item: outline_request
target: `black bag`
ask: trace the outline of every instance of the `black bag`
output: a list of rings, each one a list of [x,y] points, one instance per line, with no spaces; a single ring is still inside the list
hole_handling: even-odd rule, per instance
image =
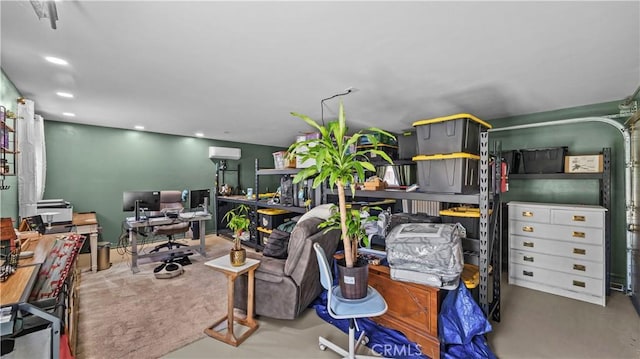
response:
[[[283,205],[289,206],[294,204],[294,200],[293,187],[292,178],[287,175],[281,177],[280,186],[280,204]]]
[[[263,255],[266,256],[281,259],[286,259],[288,255],[288,246],[290,235],[290,233],[278,229],[274,229],[270,235],[265,246],[263,250]]]

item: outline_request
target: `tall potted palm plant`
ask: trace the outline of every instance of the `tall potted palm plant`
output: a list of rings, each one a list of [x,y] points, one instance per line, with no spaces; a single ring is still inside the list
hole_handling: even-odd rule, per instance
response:
[[[249,211],[249,207],[243,204],[242,204],[227,212],[222,219],[227,221],[227,227],[233,231],[233,238],[234,236],[233,246],[230,252],[230,261],[232,266],[240,266],[244,264],[246,260],[246,251],[241,244],[241,237],[244,231],[248,229],[250,224],[250,220],[248,216]]]
[[[366,132],[359,131],[348,137],[348,130],[343,103],[340,102],[337,121],[332,121],[322,126],[308,116],[296,113],[291,114],[303,120],[316,131],[320,134],[320,138],[297,142],[291,145],[288,150],[289,156],[300,156],[300,161],[315,160],[315,165],[304,169],[297,173],[293,180],[294,184],[314,176],[312,187],[316,188],[326,181],[332,190],[337,187],[341,234],[345,253],[345,264],[347,268],[353,268],[357,255],[358,240],[350,236],[347,224],[347,213],[345,187],[349,185],[352,195],[355,195],[356,180],[364,180],[366,171],[375,172],[375,168],[367,159],[366,155],[377,155],[392,164],[391,158],[384,152],[378,149],[379,138],[386,137],[395,138],[392,134],[374,127],[367,129]],[[365,148],[358,148],[357,146],[362,137],[366,137],[373,146]]]

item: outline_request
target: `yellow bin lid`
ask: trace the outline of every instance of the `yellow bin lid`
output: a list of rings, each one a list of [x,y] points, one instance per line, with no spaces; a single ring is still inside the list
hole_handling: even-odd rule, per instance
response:
[[[465,158],[479,160],[481,156],[473,154],[461,152],[444,154],[428,155],[419,155],[412,158],[413,161],[436,160],[443,160],[450,159]]]
[[[439,211],[439,215],[458,217],[476,218],[480,218],[480,213],[479,208],[465,207],[454,207],[456,208],[451,208]],[[492,214],[492,209],[489,209],[489,214]]]
[[[273,230],[262,227],[258,227],[256,228],[259,232],[268,233],[266,234],[271,234]]]
[[[289,213],[291,212],[286,210],[281,209],[269,208],[264,208],[266,209],[261,209],[257,210],[258,213],[268,215],[275,215]]]
[[[471,114],[465,113],[458,114],[430,119],[418,120],[411,125],[415,127],[417,126],[430,124],[448,121],[454,120],[465,119],[469,119],[480,124],[481,125],[487,128],[493,128],[490,124],[478,118]]]
[[[479,267],[475,265],[466,263],[461,274],[461,278],[465,284],[468,289],[476,288],[479,284],[480,277],[479,272]]]

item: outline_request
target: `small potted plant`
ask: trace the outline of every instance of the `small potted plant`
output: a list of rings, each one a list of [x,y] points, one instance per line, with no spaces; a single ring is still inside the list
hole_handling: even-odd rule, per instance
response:
[[[246,251],[241,244],[241,237],[244,231],[248,230],[250,224],[250,220],[248,216],[249,212],[249,207],[243,204],[229,211],[224,215],[223,220],[227,221],[227,228],[233,231],[233,238],[234,236],[233,246],[230,253],[231,266],[240,266],[244,264],[246,260]]]

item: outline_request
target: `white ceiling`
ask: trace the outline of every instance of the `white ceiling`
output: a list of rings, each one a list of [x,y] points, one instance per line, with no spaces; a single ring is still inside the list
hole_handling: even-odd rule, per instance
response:
[[[311,129],[290,114],[291,110],[321,120],[321,100],[352,87],[360,90],[342,97],[351,129],[374,126],[398,132],[411,127],[413,121],[468,111],[485,120],[624,99],[640,85],[640,2],[575,2],[395,2],[328,2],[112,1],[57,1],[58,27],[53,31],[48,19],[39,20],[29,1],[1,1],[1,67],[23,95],[36,101],[36,111],[46,119],[128,129],[141,124],[149,131],[189,136],[200,130],[208,138],[281,146],[289,145],[298,133]],[[324,121],[336,118],[339,97],[324,102]],[[46,54],[67,59],[71,65],[62,67],[45,62]],[[56,91],[71,91],[76,97],[68,100],[55,95]],[[65,118],[63,112],[76,113],[76,118]]]

